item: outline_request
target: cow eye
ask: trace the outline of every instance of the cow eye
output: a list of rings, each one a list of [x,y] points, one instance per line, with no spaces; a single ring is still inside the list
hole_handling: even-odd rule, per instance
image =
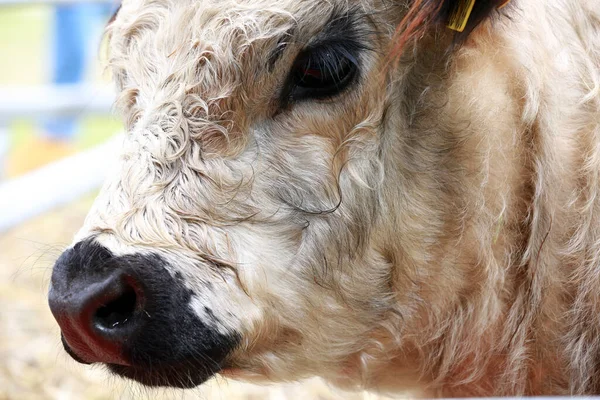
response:
[[[321,48],[305,51],[299,55],[293,65],[290,78],[292,86],[290,96],[291,100],[321,99],[334,97],[344,91],[355,80],[358,70],[358,63],[357,58],[344,48],[340,46],[327,46]]]

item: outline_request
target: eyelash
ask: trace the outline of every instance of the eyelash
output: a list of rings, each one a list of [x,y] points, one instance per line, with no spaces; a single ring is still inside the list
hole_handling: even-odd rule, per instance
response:
[[[356,54],[359,47],[350,43],[334,43],[307,49],[300,53],[295,60],[288,78],[287,87],[285,98],[286,103],[291,101],[314,100],[321,100],[334,97],[340,94],[345,90],[355,81],[359,74],[359,60]]]

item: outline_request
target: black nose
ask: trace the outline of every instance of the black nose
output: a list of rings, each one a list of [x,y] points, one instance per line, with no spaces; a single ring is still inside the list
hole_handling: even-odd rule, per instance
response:
[[[202,321],[192,306],[194,294],[181,274],[171,272],[174,268],[159,254],[147,252],[116,256],[92,238],[79,243],[61,255],[54,267],[49,296],[49,306],[61,328],[64,348],[75,360],[85,363],[105,363],[112,372],[150,386],[193,387],[203,382],[221,369],[229,353],[233,351],[241,339],[239,334],[222,323],[211,308],[204,307],[211,320]],[[205,285],[203,295],[207,296],[212,287]]]
[[[136,335],[143,327],[146,321],[143,310],[147,295],[138,279],[112,262],[113,258],[107,250],[99,246],[91,251],[83,251],[77,246],[61,255],[54,268],[49,295],[50,308],[62,331],[65,347],[76,360],[86,363],[98,362],[121,365],[130,365],[123,354],[123,344]]]

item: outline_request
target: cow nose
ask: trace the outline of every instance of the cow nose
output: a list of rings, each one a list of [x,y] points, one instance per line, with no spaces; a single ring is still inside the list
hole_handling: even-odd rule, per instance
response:
[[[100,362],[128,366],[129,362],[123,354],[123,345],[144,327],[143,308],[146,295],[139,280],[114,265],[110,265],[110,261],[99,254],[84,261],[83,265],[74,253],[77,249],[72,249],[59,258],[54,268],[49,296],[49,306],[62,331],[63,344],[68,353],[79,362],[88,363]],[[94,273],[73,273],[73,262],[79,263],[80,268]]]

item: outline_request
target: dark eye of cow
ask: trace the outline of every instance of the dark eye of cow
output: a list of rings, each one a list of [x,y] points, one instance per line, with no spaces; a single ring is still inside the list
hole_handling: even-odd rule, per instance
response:
[[[290,99],[294,101],[310,99],[321,99],[334,97],[342,92],[350,86],[358,75],[358,62],[356,57],[343,47],[339,46],[327,46],[305,51],[299,55],[293,65],[290,77],[291,83]]]

